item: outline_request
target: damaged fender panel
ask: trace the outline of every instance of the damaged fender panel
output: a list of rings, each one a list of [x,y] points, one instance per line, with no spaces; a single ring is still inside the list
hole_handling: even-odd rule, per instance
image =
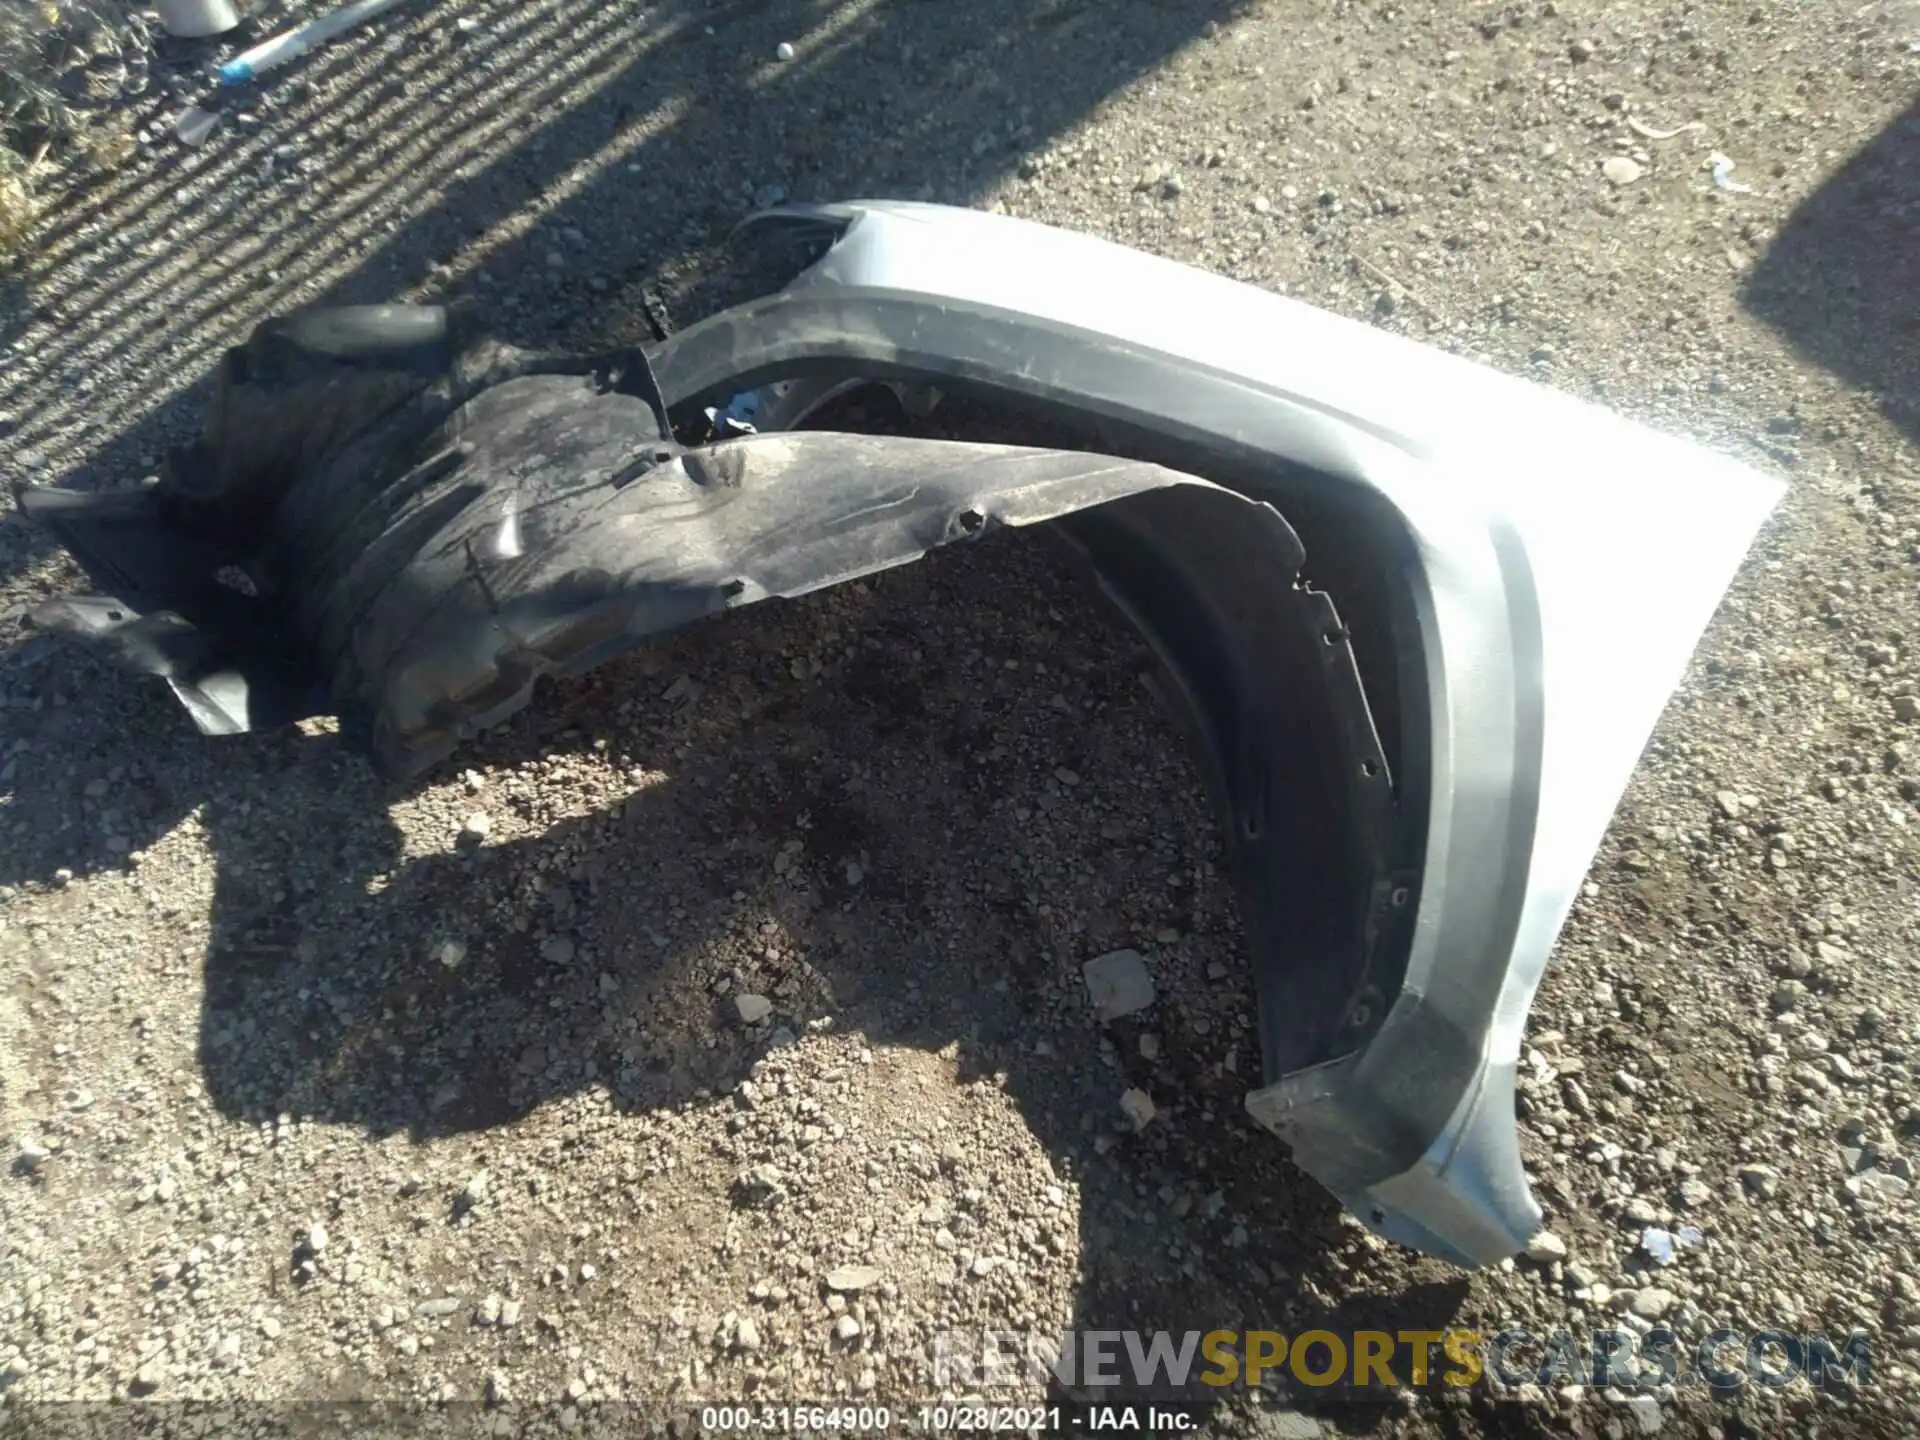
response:
[[[941,206],[884,201],[776,209],[749,226],[797,226],[822,235],[825,252],[781,293],[676,334],[658,353],[669,403],[798,371],[824,383],[852,374],[969,388],[1089,425],[1119,453],[1179,454],[1181,466],[1279,506],[1302,527],[1311,557],[1327,536],[1363,536],[1371,583],[1385,598],[1370,628],[1377,657],[1366,683],[1397,698],[1382,721],[1399,735],[1392,803],[1399,853],[1417,860],[1410,926],[1389,910],[1367,974],[1383,993],[1354,992],[1355,1008],[1386,1008],[1352,1048],[1304,1064],[1262,982],[1266,1085],[1248,1097],[1250,1112],[1290,1143],[1296,1160],[1382,1235],[1463,1264],[1488,1264],[1520,1249],[1540,1221],[1519,1156],[1512,1091],[1525,1021],[1552,947],[1641,751],[1711,614],[1784,487],[1727,458],[1494,369],[1242,284],[1108,242],[1022,220]],[[1249,927],[1256,978],[1290,957],[1265,949]]]

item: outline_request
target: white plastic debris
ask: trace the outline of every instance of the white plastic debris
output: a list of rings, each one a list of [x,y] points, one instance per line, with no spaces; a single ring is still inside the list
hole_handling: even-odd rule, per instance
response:
[[[196,106],[188,108],[176,121],[175,134],[182,143],[190,147],[198,146],[213,130],[221,118],[220,112],[207,110]]]
[[[222,65],[219,71],[219,83],[223,88],[247,84],[266,71],[288,62],[372,19],[399,4],[401,0],[353,0],[334,12],[272,37]]]
[[[1717,151],[1710,154],[1709,161],[1713,182],[1718,188],[1734,193],[1751,193],[1753,187],[1732,178],[1736,165],[1733,160]]]
[[[240,23],[240,15],[232,0],[156,0],[155,6],[163,28],[172,36],[193,39],[203,38],[221,34],[233,29]]]
[[[790,43],[782,42],[777,45],[775,53],[778,60],[784,62],[793,60],[796,54],[794,46]]]
[[[1651,1225],[1642,1231],[1640,1249],[1662,1267],[1673,1264],[1681,1249],[1697,1247],[1704,1242],[1703,1232],[1695,1226],[1683,1226],[1673,1231]]]
[[[1634,133],[1644,138],[1658,142],[1672,139],[1686,133],[1704,131],[1706,127],[1702,121],[1690,121],[1674,127],[1663,129],[1650,125],[1634,117],[1628,116],[1625,123]]]

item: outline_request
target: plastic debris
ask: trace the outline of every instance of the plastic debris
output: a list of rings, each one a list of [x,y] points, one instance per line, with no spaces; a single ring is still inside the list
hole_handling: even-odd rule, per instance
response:
[[[1698,121],[1691,121],[1672,128],[1660,129],[1647,124],[1634,117],[1628,116],[1625,122],[1629,129],[1639,136],[1656,142],[1672,139],[1684,133],[1706,130],[1705,123]]]
[[[795,48],[791,43],[782,42],[777,45],[775,53],[778,61],[791,61],[795,56]]]
[[[760,411],[763,396],[757,390],[734,395],[724,406],[707,408],[705,414],[716,440],[723,440],[758,433],[753,422]]]
[[[239,26],[241,16],[232,0],[156,0],[156,8],[163,28],[172,36],[183,38],[203,38],[225,33]]]
[[[224,87],[243,85],[269,70],[298,57],[394,7],[401,0],[355,0],[328,15],[270,38],[222,65],[219,72],[219,82]]]
[[[1704,1242],[1704,1234],[1697,1226],[1683,1226],[1673,1231],[1651,1225],[1643,1230],[1639,1248],[1659,1265],[1668,1266],[1674,1263],[1681,1249],[1697,1247]]]
[[[220,112],[190,106],[176,121],[175,134],[182,143],[190,147],[197,146],[210,134],[221,118]]]
[[[1735,193],[1751,193],[1753,187],[1732,178],[1736,166],[1734,161],[1723,154],[1716,151],[1709,156],[1713,183],[1720,189]]]

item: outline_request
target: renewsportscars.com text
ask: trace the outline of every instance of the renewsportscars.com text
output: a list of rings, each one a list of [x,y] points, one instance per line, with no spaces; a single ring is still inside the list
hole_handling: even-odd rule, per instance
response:
[[[1057,1383],[1072,1389],[1124,1388],[1145,1395],[1202,1395],[1236,1387],[1378,1392],[1434,1386],[1555,1387],[1573,1384],[1630,1391],[1698,1387],[1729,1394],[1751,1387],[1782,1388],[1801,1382],[1819,1389],[1856,1389],[1871,1383],[1873,1340],[1861,1331],[1839,1337],[1774,1330],[1717,1329],[1693,1339],[1658,1327],[1643,1336],[1631,1330],[1511,1329],[1238,1331],[1082,1331],[1053,1335],[1025,1332],[944,1332],[934,1338],[931,1381],[944,1392],[1010,1395]]]

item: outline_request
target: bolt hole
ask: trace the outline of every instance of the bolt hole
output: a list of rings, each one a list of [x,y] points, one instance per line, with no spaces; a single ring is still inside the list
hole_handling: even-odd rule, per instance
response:
[[[1337,629],[1329,629],[1323,633],[1323,640],[1329,647],[1339,645],[1344,638],[1344,633]]]
[[[1379,772],[1379,767],[1372,759],[1362,761],[1360,766],[1363,776],[1370,778],[1377,776]]]
[[[1410,899],[1410,891],[1405,887],[1397,887],[1391,892],[1390,901],[1393,907],[1397,909],[1404,908]]]
[[[1258,816],[1249,814],[1242,817],[1242,832],[1245,838],[1251,841],[1260,839],[1264,832],[1263,823]]]
[[[107,619],[112,622],[119,622],[123,620],[124,616],[123,612],[117,609],[106,611]]]

